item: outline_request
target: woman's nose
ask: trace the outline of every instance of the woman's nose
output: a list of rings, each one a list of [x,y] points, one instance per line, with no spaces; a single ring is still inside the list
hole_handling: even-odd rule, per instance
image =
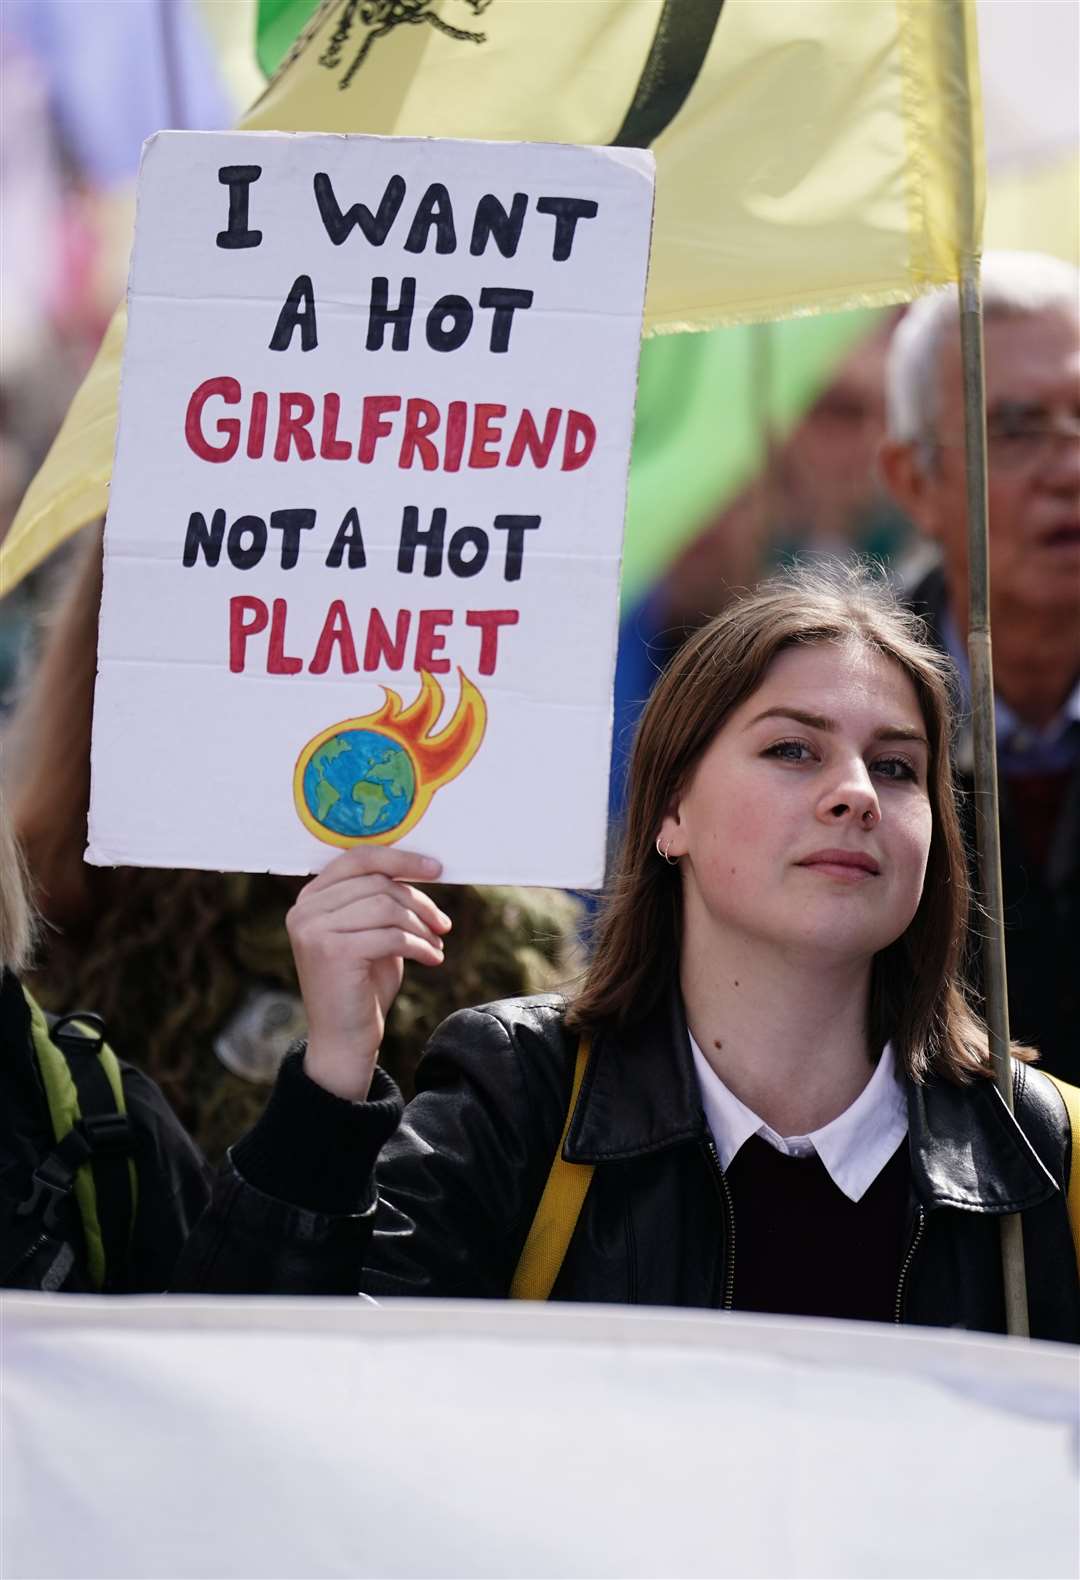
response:
[[[823,795],[819,803],[818,816],[821,821],[832,824],[851,822],[866,828],[874,827],[880,819],[880,806],[875,787],[864,765],[854,765],[835,781]]]

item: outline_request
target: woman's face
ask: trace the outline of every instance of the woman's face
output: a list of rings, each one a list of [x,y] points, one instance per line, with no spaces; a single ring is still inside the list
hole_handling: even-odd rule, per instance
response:
[[[700,761],[685,791],[671,804],[659,833],[670,856],[680,858],[686,927],[713,935],[851,958],[872,956],[907,929],[920,903],[933,821],[928,794],[929,745],[915,687],[899,665],[859,642],[791,647],[777,656],[757,690],[729,716]]]

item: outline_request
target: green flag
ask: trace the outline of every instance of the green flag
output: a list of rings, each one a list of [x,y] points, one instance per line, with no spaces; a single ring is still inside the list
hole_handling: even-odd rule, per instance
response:
[[[319,0],[258,0],[256,16],[256,55],[261,68],[268,78],[273,75],[301,30],[315,10]]]
[[[764,448],[759,401],[754,391],[753,340],[759,326],[740,325],[704,333],[653,337],[642,346],[630,480],[622,588],[624,605],[635,603],[700,528],[752,480],[762,463]],[[815,399],[847,352],[880,322],[880,314],[871,310],[786,320],[769,326],[771,369],[768,416],[773,433],[782,438]]]

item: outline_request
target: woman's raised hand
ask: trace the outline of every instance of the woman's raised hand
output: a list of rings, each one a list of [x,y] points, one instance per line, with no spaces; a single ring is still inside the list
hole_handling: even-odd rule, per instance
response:
[[[304,1067],[309,1077],[338,1096],[355,1101],[366,1098],[384,1029],[385,1018],[401,984],[405,957],[430,966],[443,961],[442,936],[451,928],[451,920],[412,882],[436,879],[442,869],[436,860],[384,846],[355,848],[331,861],[315,879],[304,887],[285,920],[308,1018],[309,1035]]]

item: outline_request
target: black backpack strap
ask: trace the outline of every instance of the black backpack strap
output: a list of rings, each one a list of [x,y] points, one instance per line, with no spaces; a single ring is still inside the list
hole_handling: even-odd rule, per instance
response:
[[[79,1165],[89,1160],[94,1183],[105,1267],[104,1293],[127,1288],[135,1205],[131,1163],[133,1135],[129,1116],[118,1107],[115,1091],[103,1064],[104,1026],[99,1016],[78,1011],[50,1022],[50,1037],[63,1054],[76,1089],[81,1119],[35,1173],[35,1181],[45,1173],[59,1184],[70,1168],[69,1192]]]

